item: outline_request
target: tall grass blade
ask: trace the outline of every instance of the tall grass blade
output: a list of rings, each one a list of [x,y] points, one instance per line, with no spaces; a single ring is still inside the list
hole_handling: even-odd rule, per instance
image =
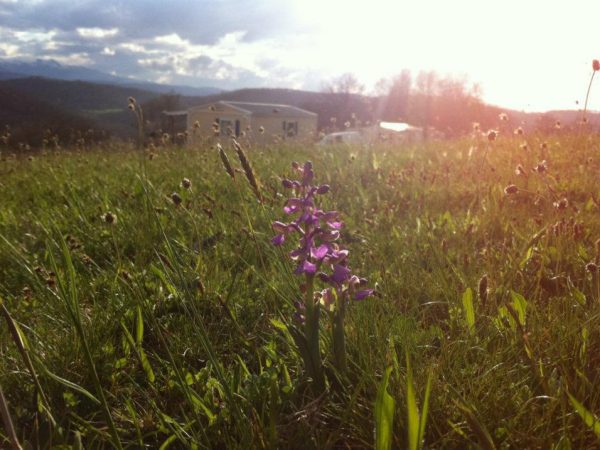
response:
[[[407,406],[407,418],[408,446],[409,450],[417,450],[419,446],[419,440],[420,426],[419,413],[416,398],[414,387],[412,369],[410,363],[410,359],[407,352],[406,357],[407,374],[406,378]]]
[[[393,423],[395,407],[395,400],[387,391],[390,377],[393,367],[389,366],[387,369],[379,385],[375,405],[375,450],[390,450],[392,447],[393,431]]]
[[[462,297],[462,301],[466,320],[470,335],[473,335],[475,332],[475,314],[473,302],[473,292],[470,287],[465,290]]]
[[[595,433],[598,438],[600,438],[600,419],[594,414],[590,411],[581,403],[576,399],[571,394],[567,392],[567,394],[571,403],[586,425]]]
[[[419,443],[422,447],[424,440],[425,428],[426,426],[428,415],[430,397],[433,374],[430,370],[426,384],[422,410],[420,419],[419,428]]]
[[[18,440],[15,429],[13,425],[7,402],[4,396],[3,391],[0,384],[0,414],[2,417],[4,427],[12,446],[16,450],[21,450],[22,448]]]

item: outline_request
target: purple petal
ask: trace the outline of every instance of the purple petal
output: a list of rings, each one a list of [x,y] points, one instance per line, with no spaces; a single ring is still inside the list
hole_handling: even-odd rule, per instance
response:
[[[349,251],[346,249],[342,249],[344,250],[340,250],[332,252],[330,256],[331,259],[334,260],[339,263],[340,262],[344,260],[349,255]]]
[[[311,248],[311,257],[317,260],[322,260],[327,254],[329,250],[329,245],[325,244],[323,244],[316,248]]]
[[[319,186],[316,192],[321,195],[325,194],[330,191],[330,186],[326,184],[324,185]]]
[[[283,179],[282,182],[283,187],[289,189],[293,188],[294,186],[293,182],[291,180],[287,179]]]
[[[342,266],[338,264],[334,266],[333,275],[332,273],[331,280],[332,280],[336,283],[341,284],[348,279],[351,273],[350,269],[346,266]]]
[[[316,265],[310,262],[305,260],[303,264],[303,271],[306,273],[312,274],[314,275],[316,273],[317,267]]]
[[[368,297],[373,295],[374,293],[374,289],[367,289],[356,292],[354,296],[354,300],[359,301],[363,300]]]
[[[283,234],[279,234],[274,237],[273,237],[271,241],[273,245],[278,246],[283,244],[285,240],[285,235]]]
[[[343,225],[343,223],[338,221],[334,221],[336,222],[327,222],[327,225],[331,228],[337,230],[341,229]]]
[[[296,274],[307,273],[313,275],[316,273],[316,269],[317,269],[316,265],[306,260],[305,260],[300,264],[298,265],[295,271]]]

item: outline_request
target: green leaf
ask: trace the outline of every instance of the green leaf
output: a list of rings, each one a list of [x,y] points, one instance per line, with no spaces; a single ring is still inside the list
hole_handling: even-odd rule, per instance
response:
[[[100,405],[101,403],[96,397],[84,388],[53,373],[44,367],[44,371],[48,376],[66,387],[78,392],[93,401],[95,404]]]
[[[271,318],[273,319],[270,319],[271,324],[281,331],[287,331],[287,326],[281,321],[277,319]]]
[[[140,361],[143,368],[150,383],[154,383],[155,379],[155,375],[151,366],[148,358],[145,352],[141,346],[140,345],[137,349],[137,350],[139,354]]]
[[[429,405],[431,388],[433,371],[430,370],[427,381],[425,390],[425,394],[423,402],[423,408],[420,419],[419,428],[419,442],[421,446],[424,441],[425,428],[427,420],[428,414]]]
[[[526,320],[526,315],[527,301],[522,295],[515,292],[511,290],[512,305],[516,311],[518,315],[519,323],[524,327]]]
[[[395,399],[387,392],[390,376],[393,369],[390,365],[387,369],[378,387],[377,395],[375,405],[375,450],[389,450],[392,448],[393,428],[393,424],[395,405]]]
[[[143,340],[144,330],[144,326],[142,312],[140,306],[137,306],[136,311],[137,309],[136,328],[136,342],[138,346],[141,346]]]
[[[471,288],[467,288],[463,294],[462,299],[463,306],[466,320],[469,330],[470,334],[475,334],[475,314],[473,302],[473,293]]]
[[[408,354],[406,355],[407,373],[406,383],[407,395],[407,413],[409,450],[417,450],[419,447],[419,427],[420,417],[418,409],[414,387],[412,369],[410,365],[410,360]]]
[[[534,247],[532,246],[530,246],[527,250],[525,255],[524,257],[519,264],[519,268],[522,269],[523,269],[529,260],[532,256],[534,251]]]
[[[573,286],[572,293],[573,297],[581,306],[585,305],[587,300],[585,294],[578,289],[574,287]]]
[[[567,391],[567,394],[571,403],[577,412],[581,417],[586,425],[595,433],[598,438],[600,438],[600,420],[590,411],[582,404],[569,393]]]

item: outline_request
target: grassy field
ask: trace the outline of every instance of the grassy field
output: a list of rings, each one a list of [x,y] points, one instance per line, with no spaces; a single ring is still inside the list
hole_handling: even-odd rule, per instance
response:
[[[600,383],[600,138],[584,135],[515,136],[510,131],[491,143],[486,137],[412,146],[326,147],[282,145],[245,151],[260,185],[254,192],[229,141],[222,144],[236,170],[234,180],[226,173],[216,148],[158,148],[152,155],[126,146],[78,152],[50,152],[29,157],[2,152],[0,164],[0,325],[0,382],[8,408],[0,433],[0,448],[11,448],[10,428],[28,448],[375,448],[507,448],[574,449],[599,447]],[[330,192],[317,198],[322,209],[339,211],[344,225],[339,239],[349,250],[348,263],[376,294],[366,299],[347,302],[344,327],[347,367],[342,370],[333,356],[334,313],[321,310],[319,351],[323,360],[324,388],[311,378],[296,340],[304,325],[294,321],[295,303],[303,303],[303,276],[294,275],[295,264],[287,257],[298,239],[290,237],[280,248],[273,245],[271,222],[288,220],[282,208],[290,192],[282,188],[282,178],[296,179],[290,162],[312,160],[316,184],[329,184]]]

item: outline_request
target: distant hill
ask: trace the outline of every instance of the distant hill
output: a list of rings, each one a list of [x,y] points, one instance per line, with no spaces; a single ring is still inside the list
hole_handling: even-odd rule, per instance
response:
[[[210,95],[222,92],[222,90],[214,87],[198,87],[152,83],[147,81],[117,76],[81,66],[64,65],[54,60],[46,60],[24,61],[9,59],[0,59],[0,80],[19,78],[39,77],[71,81],[82,81],[116,85],[131,88],[141,89],[157,93],[165,93],[173,91],[182,95],[195,96],[201,96]]]
[[[78,81],[68,81],[33,77],[4,80],[0,81],[0,89],[4,94],[0,99],[0,126],[14,122],[14,117],[19,117],[20,122],[33,124],[39,121],[48,121],[54,110],[59,111],[58,117],[63,117],[66,123],[70,120],[84,120],[90,127],[107,131],[114,136],[127,137],[133,135],[135,128],[134,118],[127,108],[127,100],[129,96],[135,97],[138,102],[142,103],[158,97],[158,93],[127,87]],[[21,99],[22,108],[15,110],[15,102],[11,99]],[[47,108],[53,108],[52,112]]]
[[[4,127],[8,126],[10,130],[10,143],[14,145],[21,143],[40,146],[47,129],[52,130],[52,134],[59,136],[61,142],[70,142],[76,139],[78,133],[84,133],[93,127],[93,122],[81,116],[62,109],[24,93],[3,87],[0,82],[0,133],[4,134]]]

